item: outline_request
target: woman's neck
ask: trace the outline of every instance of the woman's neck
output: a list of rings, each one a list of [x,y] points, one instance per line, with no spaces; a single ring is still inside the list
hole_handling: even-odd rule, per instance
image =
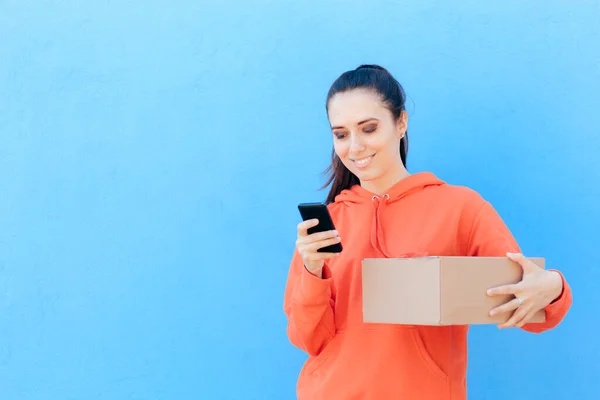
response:
[[[403,167],[393,170],[393,174],[389,174],[381,177],[377,179],[363,182],[360,183],[362,187],[372,193],[378,195],[382,195],[386,193],[392,187],[402,180],[410,176],[410,173]]]

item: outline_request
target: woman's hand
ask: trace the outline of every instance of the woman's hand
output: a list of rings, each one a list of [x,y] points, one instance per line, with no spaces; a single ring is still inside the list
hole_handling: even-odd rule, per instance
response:
[[[494,288],[488,290],[489,296],[513,294],[516,298],[490,311],[491,316],[515,310],[512,316],[504,323],[497,326],[501,328],[515,327],[520,328],[530,320],[539,310],[543,309],[557,298],[559,297],[563,290],[562,279],[558,273],[541,268],[521,254],[507,253],[507,257],[511,260],[518,263],[523,268],[523,276],[522,281],[516,284],[507,285]]]
[[[330,258],[338,256],[340,253],[333,253],[317,252],[318,249],[334,244],[339,243],[341,240],[336,230],[309,234],[307,233],[308,229],[315,226],[319,223],[318,219],[311,219],[300,223],[297,228],[298,234],[296,245],[299,253],[301,256],[305,266],[310,273],[320,278],[322,277],[322,271],[324,264],[324,260]]]

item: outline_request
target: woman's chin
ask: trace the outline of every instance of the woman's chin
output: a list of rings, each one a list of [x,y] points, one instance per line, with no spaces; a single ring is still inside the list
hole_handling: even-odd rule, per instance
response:
[[[353,172],[357,177],[361,183],[366,182],[372,181],[377,179],[377,175],[370,171],[353,171]]]

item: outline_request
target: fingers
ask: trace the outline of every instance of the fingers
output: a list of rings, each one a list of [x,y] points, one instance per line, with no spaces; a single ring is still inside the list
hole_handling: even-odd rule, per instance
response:
[[[512,327],[520,328],[532,318],[536,311],[533,307],[533,303],[524,301],[522,302],[517,298],[515,298],[505,305],[512,303],[511,307],[507,307],[507,309],[514,309],[516,310],[511,317],[507,321],[503,323],[498,325],[500,329]],[[494,315],[499,313],[495,312]]]
[[[530,310],[530,307],[526,306],[520,306],[514,313],[505,323],[499,325],[498,327],[501,329],[509,328],[514,327],[519,323],[525,320],[526,322],[526,317]]]
[[[307,243],[301,242],[298,245],[298,250],[302,256],[305,261],[309,262],[322,260],[326,258],[334,257],[339,255],[339,253],[318,253],[317,251],[322,248],[341,242],[341,238],[337,235],[336,237]]]
[[[519,264],[525,275],[540,269],[541,268],[532,261],[528,259],[521,253],[507,253],[507,256],[510,260]]]
[[[310,241],[321,240],[337,236],[337,231],[333,230],[321,232],[317,232],[309,235],[307,230],[319,224],[319,219],[312,219],[308,220],[299,223],[297,227],[299,236],[304,237],[310,236],[312,239]]]
[[[515,324],[515,327],[520,328],[524,325],[530,320],[531,320],[536,313],[536,310],[534,309],[530,309],[529,311],[523,319]]]
[[[311,246],[315,244],[327,241],[332,242],[329,244],[333,244],[342,241],[336,230],[331,230],[333,231],[320,232],[309,235],[299,235],[296,242],[297,247],[304,247]],[[317,249],[324,246],[321,244],[316,247]]]
[[[512,327],[518,328],[522,328],[528,321],[532,319],[536,312],[536,310],[527,306],[523,306],[515,312],[511,318],[504,323],[497,326],[501,329]]]
[[[529,311],[529,306],[528,306],[522,305],[524,306],[519,307],[513,314],[505,323],[498,325],[499,328],[502,329],[513,327],[525,317]]]
[[[497,326],[501,329],[515,327],[519,328],[523,326],[535,315],[537,301],[535,296],[536,290],[535,284],[537,272],[542,269],[532,261],[528,259],[521,253],[505,253],[508,259],[519,264],[523,271],[523,280],[516,284],[500,286],[488,290],[487,294],[491,296],[498,295],[514,295],[521,298],[523,303],[516,298],[490,311],[490,317],[502,313],[514,311],[510,318],[505,322]]]
[[[310,219],[302,222],[298,224],[298,235],[296,243],[296,247],[302,258],[305,266],[309,271],[317,276],[321,276],[323,266],[326,259],[337,257],[341,253],[323,252],[317,250],[342,242],[337,231],[333,230],[308,234],[309,229],[319,224],[319,219]]]
[[[297,227],[299,236],[307,236],[307,230],[311,228],[318,225],[320,220],[316,219],[310,219],[299,223]]]
[[[527,261],[528,261],[526,257],[521,253],[510,253],[510,252],[506,254],[508,258],[512,261],[516,262],[522,265]]]
[[[518,284],[511,284],[488,289],[487,293],[489,296],[502,295],[515,294],[521,287],[521,285],[517,283]]]
[[[307,232],[310,228],[315,226],[319,223],[318,219],[314,219],[310,220],[304,221],[298,225],[298,234],[297,245],[313,243],[330,239],[338,237],[338,232],[335,230],[326,231],[322,232],[317,232],[309,235]]]
[[[319,249],[325,247],[341,242],[341,238],[337,235],[336,237],[323,240],[316,241],[311,243],[304,246],[304,250],[307,251],[315,251],[315,252]]]
[[[519,308],[520,302],[517,298],[514,299],[506,303],[491,310],[489,314],[493,317],[494,316],[498,314],[509,312],[515,310]]]
[[[302,257],[305,264],[310,264],[318,262],[323,261],[330,258],[336,257],[341,253],[324,253],[312,252],[308,252],[304,254],[303,253]]]
[[[298,238],[296,244],[299,253],[306,264],[318,264],[326,259],[339,256],[340,253],[318,252],[319,249],[341,242],[338,232],[334,230],[310,234],[307,234],[307,230],[318,224],[318,220],[315,219],[302,222],[298,226]]]

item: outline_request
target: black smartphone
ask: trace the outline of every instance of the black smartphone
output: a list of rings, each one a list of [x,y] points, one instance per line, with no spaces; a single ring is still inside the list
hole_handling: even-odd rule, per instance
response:
[[[302,203],[297,206],[304,221],[312,219],[319,219],[319,224],[307,230],[308,234],[325,231],[336,230],[333,221],[326,205],[322,203]],[[340,253],[343,248],[340,242],[332,245],[320,248],[317,252]]]

